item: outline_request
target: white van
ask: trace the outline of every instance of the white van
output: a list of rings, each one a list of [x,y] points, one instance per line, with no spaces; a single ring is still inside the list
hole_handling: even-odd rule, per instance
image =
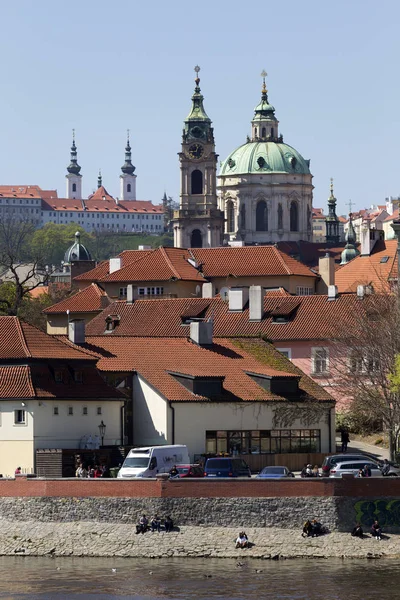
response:
[[[117,478],[149,478],[154,477],[159,473],[168,473],[171,468],[177,464],[190,464],[188,450],[186,445],[166,445],[162,446],[142,447],[130,450],[118,474]]]

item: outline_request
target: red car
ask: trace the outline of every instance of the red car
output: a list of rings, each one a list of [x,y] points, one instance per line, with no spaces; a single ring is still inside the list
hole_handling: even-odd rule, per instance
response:
[[[176,465],[177,470],[179,475],[178,476],[179,478],[192,477],[197,478],[204,477],[204,468],[197,464],[183,464],[181,465]]]

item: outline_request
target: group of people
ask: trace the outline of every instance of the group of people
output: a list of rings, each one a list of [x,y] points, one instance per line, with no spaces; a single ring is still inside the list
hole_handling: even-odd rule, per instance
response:
[[[110,468],[106,465],[89,465],[87,466],[83,463],[79,463],[75,473],[75,476],[79,478],[110,478]]]
[[[325,530],[320,522],[315,518],[311,521],[308,519],[303,523],[302,537],[316,537],[321,535],[326,532],[325,531]]]
[[[154,532],[161,532],[162,520],[156,512],[153,517],[149,520],[146,515],[147,514],[142,514],[136,526],[136,534],[143,534],[150,530]],[[171,518],[168,514],[163,521],[164,528],[166,533],[171,532],[174,526]]]
[[[370,467],[367,465],[363,466],[365,467],[359,469],[357,476],[358,477],[370,477],[372,476]]]
[[[320,475],[319,469],[318,465],[314,465],[314,467],[310,464],[304,464],[304,466],[302,470],[300,475],[302,478],[309,477],[319,477]]]
[[[375,539],[380,540],[382,539],[382,529],[380,525],[378,520],[375,520],[371,528],[371,534]],[[352,536],[355,537],[363,538],[364,537],[364,533],[360,523],[357,523],[355,527],[353,529],[351,533]]]

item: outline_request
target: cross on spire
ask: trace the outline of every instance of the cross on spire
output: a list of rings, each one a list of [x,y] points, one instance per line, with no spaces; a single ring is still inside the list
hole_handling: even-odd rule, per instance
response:
[[[130,129],[127,129],[127,140],[129,143],[130,139]]]
[[[267,93],[266,82],[267,73],[264,69],[260,74],[263,79],[262,93]]]
[[[351,215],[352,211],[352,207],[354,206],[354,204],[351,200],[351,198],[346,205],[349,207],[349,212]]]
[[[72,132],[72,138],[74,142],[75,140],[75,130],[73,127]]]

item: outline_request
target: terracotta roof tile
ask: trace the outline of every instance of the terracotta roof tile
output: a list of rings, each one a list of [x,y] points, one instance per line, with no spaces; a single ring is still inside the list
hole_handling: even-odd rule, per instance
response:
[[[92,312],[101,312],[110,302],[105,292],[97,284],[93,283],[87,287],[70,297],[63,300],[43,310],[43,313],[48,314],[56,314],[65,313],[68,309],[71,313]]]
[[[92,350],[98,347],[100,358],[98,366],[101,370],[115,372],[137,372],[166,398],[172,401],[207,401],[211,398],[195,395],[180,383],[172,373],[179,373],[192,376],[213,377],[223,377],[223,393],[220,399],[234,401],[257,401],[282,400],[282,397],[264,389],[256,383],[248,373],[254,373],[271,377],[297,377],[300,381],[300,389],[303,394],[309,394],[304,388],[299,370],[294,371],[294,366],[280,355],[278,360],[278,352],[264,342],[269,354],[276,357],[276,361],[268,361],[266,355],[263,363],[231,340],[221,339],[209,347],[200,347],[186,339],[168,338],[131,338],[128,345],[125,339],[101,336],[88,338],[88,345]],[[331,396],[322,388],[316,385],[313,389],[313,397],[319,400],[332,400]],[[107,356],[100,354],[106,350]]]
[[[11,366],[0,366],[0,398],[31,398],[35,396],[35,392],[32,384],[29,367],[25,365],[23,366],[18,366],[15,365]]]
[[[397,240],[377,240],[370,256],[358,256],[337,270],[335,276],[335,283],[338,287],[339,293],[355,292],[358,285],[372,285],[376,292],[388,291],[390,288],[389,280],[393,279],[397,279]]]
[[[95,268],[88,271],[74,278],[74,280],[79,281],[87,281],[96,282],[100,281],[109,274],[109,260],[105,260],[98,264]],[[151,250],[125,250],[117,256],[121,257],[122,264],[122,268],[142,258],[147,254],[153,251]]]

